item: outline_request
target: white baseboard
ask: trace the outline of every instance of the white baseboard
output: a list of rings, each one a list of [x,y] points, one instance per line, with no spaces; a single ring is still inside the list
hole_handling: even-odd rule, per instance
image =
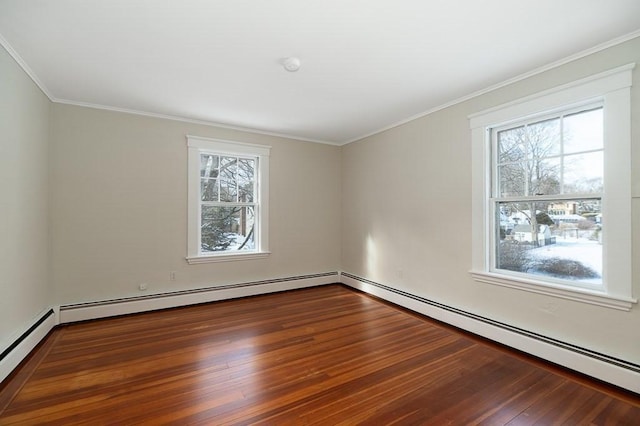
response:
[[[0,360],[0,382],[2,382],[31,352],[47,335],[56,325],[56,316],[54,310],[51,308],[38,317],[30,327],[26,329],[14,343],[3,350]]]
[[[6,378],[31,352],[38,344],[57,324],[61,324],[107,317],[196,304],[303,288],[340,282],[338,272],[326,272],[328,273],[313,274],[259,281],[233,284],[213,287],[144,296],[68,305],[52,308],[43,313],[13,344],[3,350],[0,360],[0,382]]]
[[[634,392],[640,394],[640,366],[602,354],[578,347],[503,324],[481,317],[416,296],[348,273],[342,272],[340,281],[346,285],[440,321],[549,361]]]
[[[537,335],[527,335],[525,330],[509,329],[498,323],[492,324],[490,320],[433,302],[348,273],[325,273],[237,284],[178,292],[61,306],[58,319],[53,308],[43,314],[20,338],[12,348],[7,348],[0,361],[0,381],[4,380],[58,323],[66,323],[189,305],[329,284],[339,282],[427,316],[585,374],[640,394],[640,369],[637,365],[603,355]]]
[[[198,289],[136,297],[60,306],[60,323],[67,323],[142,312],[236,298],[270,293],[328,284],[339,282],[339,276],[337,272],[330,272],[319,274],[307,275],[260,281],[227,285]]]

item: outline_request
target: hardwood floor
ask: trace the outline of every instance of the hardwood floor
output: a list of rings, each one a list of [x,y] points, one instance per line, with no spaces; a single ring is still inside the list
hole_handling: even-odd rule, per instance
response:
[[[218,424],[362,424],[377,425],[400,424],[502,424],[640,425],[640,398],[535,360],[338,285],[327,286],[70,325],[57,328],[0,390],[0,424]]]

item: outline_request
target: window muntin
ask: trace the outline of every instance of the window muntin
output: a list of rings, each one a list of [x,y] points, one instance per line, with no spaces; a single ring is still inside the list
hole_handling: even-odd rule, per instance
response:
[[[603,152],[603,107],[591,105],[540,119],[534,119],[491,130],[493,158],[492,174],[493,192],[490,202],[494,213],[491,227],[494,231],[491,270],[495,271],[535,276],[546,281],[570,281],[572,285],[588,287],[601,286],[603,273],[602,230]],[[558,205],[566,205],[571,214],[557,215]]]

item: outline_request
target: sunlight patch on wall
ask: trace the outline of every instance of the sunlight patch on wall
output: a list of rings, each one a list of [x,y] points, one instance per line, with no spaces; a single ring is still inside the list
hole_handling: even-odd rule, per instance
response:
[[[365,246],[364,257],[366,268],[366,276],[374,280],[377,276],[377,268],[379,264],[378,257],[377,248],[373,237],[369,233],[366,238],[366,242]]]

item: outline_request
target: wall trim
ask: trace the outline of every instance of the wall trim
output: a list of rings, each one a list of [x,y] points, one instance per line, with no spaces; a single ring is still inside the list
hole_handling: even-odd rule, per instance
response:
[[[59,320],[61,324],[127,314],[191,305],[229,299],[297,289],[339,282],[339,272],[327,272],[325,273],[311,274],[256,281],[246,282],[187,290],[147,295],[65,305],[60,306]]]
[[[62,324],[107,317],[190,305],[330,284],[338,282],[424,315],[579,372],[618,386],[636,393],[640,393],[640,365],[572,344],[428,299],[346,272],[328,272],[248,282],[148,295],[65,305],[60,306],[58,319],[53,307],[38,318],[34,323],[0,354],[0,381],[4,380],[18,366],[58,323]]]
[[[49,308],[45,313],[40,316],[35,322],[5,349],[0,353],[0,382],[2,382],[31,352],[47,335],[56,325],[56,316],[53,308]]]
[[[208,126],[237,131],[302,141],[337,146],[342,144],[338,141],[332,141],[313,138],[297,135],[260,129],[238,125],[227,124],[211,120],[192,118],[184,116],[165,114],[133,109],[65,99],[55,97],[52,93],[29,66],[26,62],[3,36],[0,33],[0,44],[36,85],[51,102],[61,104],[128,114],[192,124]]]
[[[341,282],[346,285],[403,307],[470,332],[568,368],[640,394],[640,365],[572,344],[537,333],[501,322],[428,299],[346,272],[341,272]]]
[[[28,65],[24,60],[2,35],[0,33],[0,44],[14,60],[19,66],[36,85],[50,101],[53,101],[54,97],[48,89],[35,73]]]
[[[211,302],[235,298],[258,295],[336,283],[340,281],[338,271],[238,283],[187,290],[131,297],[64,305],[49,308],[46,312],[39,316],[37,320],[13,342],[0,353],[0,382],[10,375],[28,356],[53,328],[60,324],[149,311]]]
[[[242,132],[282,138],[299,141],[336,146],[340,146],[340,142],[311,138],[299,135],[283,133],[274,131],[263,130],[255,128],[238,125],[227,124],[215,121],[168,114],[157,113],[148,111],[105,105],[58,98],[50,98],[53,103],[107,111],[134,115],[165,120],[174,121],[191,124],[201,125]]]
[[[634,39],[640,36],[640,29],[600,44],[539,67],[524,73],[455,99],[404,119],[360,136],[358,136],[340,144],[342,146],[376,135],[437,112],[444,109],[457,105],[485,94],[500,89],[559,67],[577,60],[591,55]]]
[[[0,33],[0,44],[48,98],[51,102],[62,104],[123,113],[194,124],[204,125],[226,129],[284,138],[336,146],[343,146],[370,137],[447,108],[526,79],[604,50],[624,43],[640,36],[640,29],[604,42],[597,45],[547,64],[458,98],[454,99],[375,130],[343,141],[331,141],[305,137],[284,133],[270,131],[200,119],[164,114],[113,106],[104,105],[59,98],[55,97],[4,37]]]

